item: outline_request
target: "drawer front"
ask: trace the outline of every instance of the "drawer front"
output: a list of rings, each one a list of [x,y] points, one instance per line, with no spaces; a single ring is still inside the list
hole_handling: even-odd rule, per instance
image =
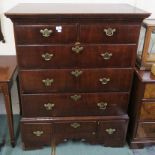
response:
[[[77,93],[79,94],[70,93],[66,94],[62,93],[64,94],[50,94],[26,95],[22,95],[22,111],[23,117],[41,117],[62,116],[78,116],[109,115],[120,115],[121,112],[126,112],[128,104],[129,97],[129,93]]]
[[[132,79],[133,70],[131,69],[82,69],[78,70],[64,69],[55,70],[57,69],[52,69],[50,70],[42,70],[20,71],[20,81],[22,92],[26,93],[29,92],[29,93],[34,92],[65,92],[87,92],[106,91],[129,91]]]
[[[103,67],[107,68],[110,67],[129,67],[134,66],[135,62],[136,45],[125,45],[121,44],[115,45],[116,44],[104,45],[91,45],[81,44],[77,46],[78,45],[71,44],[73,45],[64,45],[56,46],[58,45],[48,46],[17,46],[17,48],[18,64],[20,68],[52,68],[64,68],[85,67],[90,68]]]
[[[155,123],[151,122],[142,122],[141,124],[141,121],[138,125],[137,133],[136,138],[155,138]]]
[[[22,122],[21,125],[21,132],[22,142],[24,143],[25,147],[37,147],[45,145],[50,145],[51,143],[51,133],[52,135],[51,130],[52,132],[51,124],[49,123],[26,123]]]
[[[131,25],[119,24],[114,24],[108,23],[110,24],[98,24],[80,25],[80,41],[84,43],[137,43],[138,38],[139,36],[139,32],[140,26],[138,25]]]
[[[98,133],[98,138],[99,142],[104,144],[104,146],[118,146],[116,147],[120,146],[123,146],[125,143],[126,135],[128,124],[128,120],[110,120],[106,121],[101,121],[99,122]]]
[[[90,141],[95,141],[96,137],[96,135],[97,123],[94,121],[75,121],[77,122],[70,121],[66,121],[64,122],[56,122],[55,121],[54,126],[55,142],[58,143],[63,142],[69,140],[80,140],[84,142],[86,141],[92,142]]]
[[[44,44],[61,43],[72,43],[76,41],[77,35],[77,28],[76,24],[67,25],[67,24],[56,25],[50,24],[52,25],[46,24],[48,25],[16,25],[15,27],[15,31],[16,43],[19,44]]]
[[[141,107],[140,118],[142,120],[155,120],[155,102],[143,102]]]
[[[145,87],[144,94],[144,98],[148,99],[155,98],[155,84],[146,84]]]

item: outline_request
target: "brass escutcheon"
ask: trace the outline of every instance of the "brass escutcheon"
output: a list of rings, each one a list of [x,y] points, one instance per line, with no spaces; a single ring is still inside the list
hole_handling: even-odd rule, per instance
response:
[[[98,80],[102,83],[101,84],[105,85],[106,84],[110,81],[110,78],[101,78]]]
[[[104,29],[105,34],[108,36],[113,36],[114,34],[115,31],[116,33],[116,29],[114,28],[115,29],[111,28],[106,28],[108,29]]]
[[[53,33],[53,30],[50,30],[46,28],[42,30],[41,28],[40,33],[41,33],[43,37],[48,37],[52,34],[50,33]]]
[[[78,101],[80,98],[81,100],[81,95],[78,95],[76,94],[69,97],[73,100],[76,101]]]
[[[43,83],[46,87],[51,86],[51,85],[54,81],[54,79],[52,79],[46,78],[48,79],[43,79],[42,81]]]
[[[41,55],[44,60],[46,61],[50,61],[51,59],[54,55],[55,54],[44,53],[46,54],[43,54]]]
[[[84,72],[80,70],[75,69],[77,70],[71,71],[71,75],[76,76],[74,77],[78,77]]]
[[[76,42],[74,47],[72,47],[72,51],[76,53],[77,54],[78,54],[85,48],[79,45],[81,44],[78,42]]]
[[[33,134],[38,137],[40,136],[45,132],[41,131],[37,130],[39,131],[33,131]]]
[[[105,130],[107,133],[111,135],[112,134],[116,131],[116,129],[110,128],[109,128]]]
[[[102,56],[104,60],[108,60],[112,57],[112,53],[106,52],[105,53],[101,53],[101,57]]]
[[[48,104],[44,104],[44,108],[45,107],[47,111],[50,110],[52,110],[55,105],[52,103],[46,103]]]
[[[80,127],[80,124],[78,123],[73,123],[69,125],[74,128],[75,128],[75,129]]]
[[[105,110],[107,107],[108,103],[106,102],[100,102],[98,104],[97,102],[97,106],[99,107],[99,109]]]

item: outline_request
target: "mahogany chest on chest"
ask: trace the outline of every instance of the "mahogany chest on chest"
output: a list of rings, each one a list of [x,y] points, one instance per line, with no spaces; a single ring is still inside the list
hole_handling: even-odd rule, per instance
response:
[[[142,20],[150,15],[141,10],[125,4],[45,4],[20,4],[5,14],[13,21],[20,80],[20,88],[22,103],[22,108],[21,131],[23,146],[26,148],[36,148],[53,143],[57,144],[63,142],[70,140],[79,140],[94,144],[98,143],[107,146],[124,146],[128,124],[128,119],[127,110],[133,75],[133,69],[135,65],[135,61],[136,51],[140,28]]]

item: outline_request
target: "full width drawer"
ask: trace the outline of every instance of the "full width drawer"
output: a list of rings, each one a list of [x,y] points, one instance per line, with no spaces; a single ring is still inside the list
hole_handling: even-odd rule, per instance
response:
[[[109,115],[119,115],[123,112],[125,113],[127,110],[128,105],[129,95],[128,93],[77,93],[79,94],[73,93],[64,93],[60,94],[40,94],[30,95],[32,94],[25,95],[27,94],[21,96],[22,98],[22,111],[23,117],[42,117],[61,116],[78,116]]]
[[[48,70],[28,70],[20,71],[20,79],[21,89],[23,93],[28,93],[37,92],[35,93],[44,92],[82,92],[113,91],[129,91],[131,86],[132,77],[133,71],[132,69],[81,69],[77,70],[67,69],[52,69]]]
[[[108,24],[94,24],[84,25],[80,25],[80,41],[84,43],[137,43],[137,42],[139,35],[140,26],[139,25],[135,25],[119,24],[120,23],[115,24],[111,23],[106,23]]]
[[[17,48],[18,64],[20,68],[35,68],[33,69],[40,68],[64,68],[85,67],[90,68],[103,67],[107,68],[110,67],[124,67],[122,68],[134,66],[135,60],[136,49],[136,45],[132,44],[125,45],[121,44],[112,44],[98,45],[76,44],[69,44],[71,45],[66,45],[38,46],[17,46]]]
[[[136,138],[155,138],[155,123],[153,122],[140,122],[138,125]]]
[[[77,28],[76,24],[61,24],[61,26],[56,24],[47,24],[43,25],[16,25],[15,27],[15,31],[16,43],[19,44],[43,44],[60,43],[72,43],[76,41],[77,35]]]
[[[21,133],[22,133],[21,135],[24,147],[26,148],[41,147],[44,145],[50,145],[51,143],[52,137],[51,139],[52,133],[52,127],[50,123],[40,123],[32,122],[34,123],[27,122],[29,123],[23,122],[21,122]]]
[[[143,120],[155,120],[155,101],[153,102],[154,101],[150,102],[146,101],[148,102],[143,102],[141,106],[140,119]]]

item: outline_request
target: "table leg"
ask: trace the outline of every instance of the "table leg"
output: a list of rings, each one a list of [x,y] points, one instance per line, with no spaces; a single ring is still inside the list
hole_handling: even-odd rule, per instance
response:
[[[56,146],[53,142],[52,147],[52,154],[50,155],[56,155]]]
[[[9,84],[8,83],[4,85],[3,88],[2,93],[3,91],[4,97],[6,110],[8,123],[9,131],[10,135],[10,139],[12,147],[16,146],[15,145],[15,139],[14,132],[13,117],[12,109],[11,98],[11,94],[10,90],[11,91],[9,87]]]
[[[17,89],[19,102],[20,113],[20,117],[22,114],[22,110],[21,101],[20,90],[19,81],[19,77],[18,75],[16,79]]]

